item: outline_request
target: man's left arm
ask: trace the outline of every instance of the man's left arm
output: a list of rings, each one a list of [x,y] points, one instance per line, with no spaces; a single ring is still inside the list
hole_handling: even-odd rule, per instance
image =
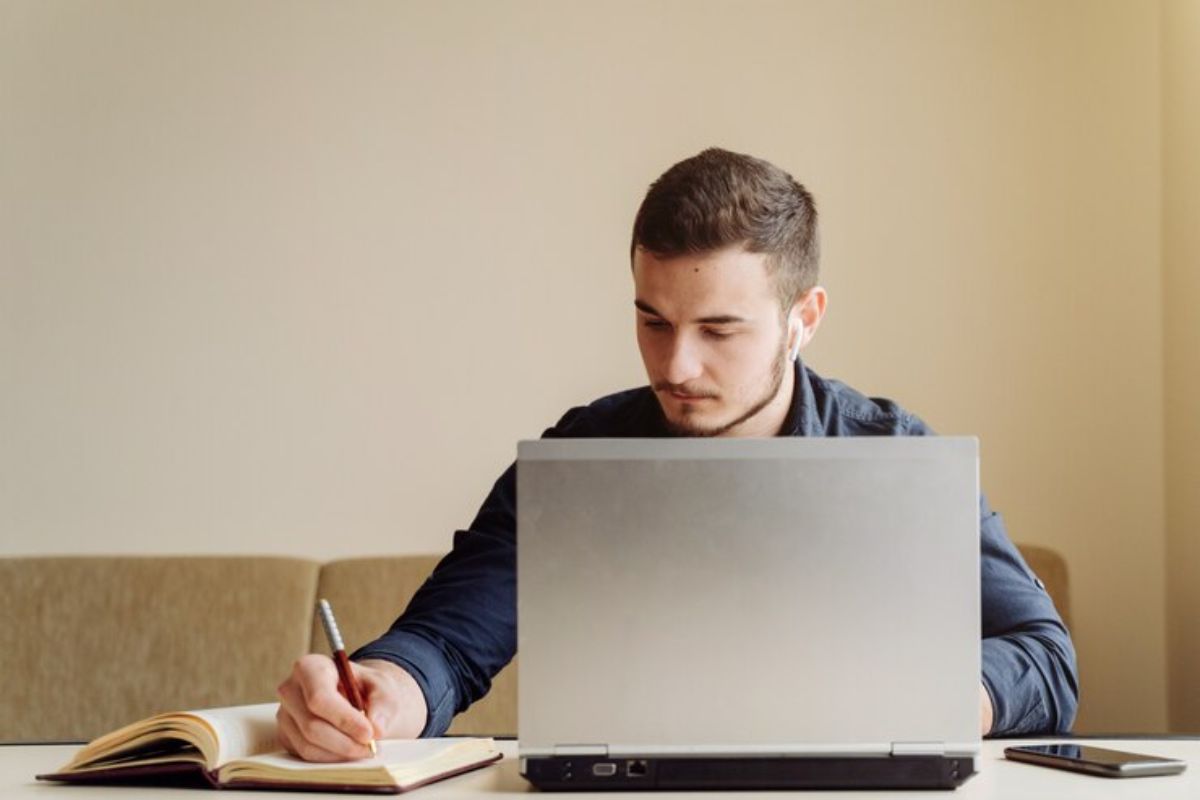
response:
[[[986,499],[981,498],[981,555],[982,681],[986,698],[980,697],[986,718],[986,703],[990,700],[993,716],[988,734],[1001,735],[1067,732],[1074,719],[1078,702],[1078,684],[1075,652],[1069,635],[1043,584],[1030,570],[1007,535],[1001,517],[989,508]]]

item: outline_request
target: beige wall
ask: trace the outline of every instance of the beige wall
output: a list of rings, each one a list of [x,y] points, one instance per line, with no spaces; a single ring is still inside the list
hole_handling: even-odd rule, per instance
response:
[[[713,143],[762,155],[790,169],[816,193],[822,211],[830,316],[808,358],[818,370],[898,400],[943,432],[981,436],[985,487],[1016,540],[1053,545],[1070,559],[1084,694],[1080,729],[1159,730],[1167,724],[1159,6],[1136,2],[675,2],[103,3],[6,1],[0,7],[0,529],[3,552],[263,552],[326,556],[444,549],[514,453],[514,440],[536,435],[568,406],[642,381],[633,335],[626,246],[631,217],[647,184],[670,163]]]
[[[1163,229],[1165,308],[1165,364],[1166,428],[1169,657],[1171,724],[1176,730],[1200,731],[1200,497],[1195,490],[1200,468],[1200,329],[1200,244],[1200,138],[1200,3],[1195,0],[1167,0],[1163,6],[1163,123],[1164,208]]]

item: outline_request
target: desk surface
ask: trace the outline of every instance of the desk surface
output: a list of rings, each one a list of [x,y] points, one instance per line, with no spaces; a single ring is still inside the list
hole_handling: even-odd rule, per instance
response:
[[[980,798],[1051,798],[1055,800],[1119,798],[1153,798],[1157,800],[1200,799],[1200,739],[1135,739],[1131,740],[1089,740],[1087,744],[1187,760],[1188,768],[1183,775],[1126,779],[1101,778],[1008,761],[1003,758],[1003,747],[1043,740],[985,741],[978,773],[955,792],[801,792],[794,795],[809,800],[892,796],[905,799],[926,797],[975,799]],[[49,784],[33,780],[35,774],[50,772],[67,762],[78,746],[70,745],[0,745],[0,798],[7,800],[47,800],[131,797],[130,788]],[[517,772],[515,741],[499,742],[505,757],[499,764],[417,790],[415,797],[431,800],[511,796],[534,791]],[[186,798],[198,800],[206,795],[193,789],[146,788],[135,793],[142,800],[162,798]],[[312,793],[244,791],[221,790],[219,800],[240,797],[270,800],[284,796],[314,798]],[[749,797],[772,800],[791,794],[784,792],[731,792],[727,793],[704,793],[702,797]],[[667,792],[631,793],[592,795],[630,800],[679,796]]]

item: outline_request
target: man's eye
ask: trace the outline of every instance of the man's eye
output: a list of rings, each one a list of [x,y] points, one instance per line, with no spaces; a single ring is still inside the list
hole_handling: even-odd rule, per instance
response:
[[[643,325],[647,328],[658,331],[659,330],[666,330],[670,328],[669,323],[662,320],[657,320],[649,319],[643,321]]]
[[[710,329],[704,329],[704,335],[708,338],[716,340],[721,340],[729,338],[733,332]]]

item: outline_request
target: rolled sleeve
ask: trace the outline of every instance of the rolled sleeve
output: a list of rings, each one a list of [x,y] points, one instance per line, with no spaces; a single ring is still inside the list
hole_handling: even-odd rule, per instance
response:
[[[425,698],[428,711],[427,718],[421,737],[439,737],[449,728],[455,714],[456,700],[453,678],[445,658],[437,646],[421,635],[410,631],[394,629],[354,652],[351,656],[352,660],[376,659],[385,660],[395,664],[410,674],[419,686]]]

